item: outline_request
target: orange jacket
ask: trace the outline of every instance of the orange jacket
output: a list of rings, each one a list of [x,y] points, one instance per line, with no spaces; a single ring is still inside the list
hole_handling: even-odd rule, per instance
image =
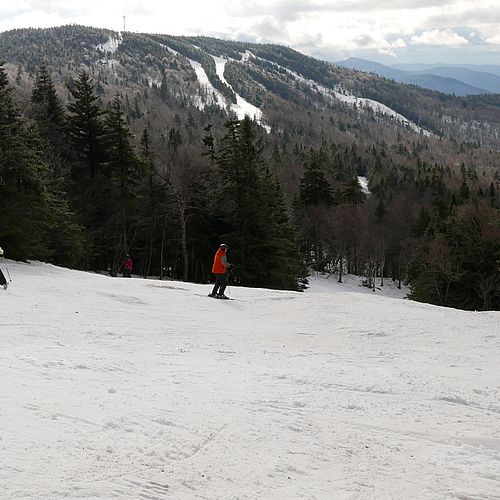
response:
[[[212,269],[212,273],[217,274],[224,274],[227,270],[227,266],[228,268],[227,262],[225,258],[226,254],[226,249],[222,248],[219,248],[216,253],[214,257],[214,260]],[[225,262],[226,264],[223,263]]]

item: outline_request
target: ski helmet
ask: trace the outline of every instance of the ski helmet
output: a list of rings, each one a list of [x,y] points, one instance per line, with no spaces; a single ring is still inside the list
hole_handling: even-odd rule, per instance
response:
[[[223,243],[221,243],[220,246],[220,248],[225,248],[227,251],[228,247],[227,244]]]

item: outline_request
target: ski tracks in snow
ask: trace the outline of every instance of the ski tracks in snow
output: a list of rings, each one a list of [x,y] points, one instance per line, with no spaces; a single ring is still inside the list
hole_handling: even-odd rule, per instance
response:
[[[242,301],[208,300],[209,286],[147,280],[110,278],[46,266],[11,263],[17,281],[2,298],[8,314],[1,312],[3,349],[0,355],[0,373],[4,388],[0,395],[0,497],[59,499],[64,497],[157,499],[234,498],[409,498],[495,498],[500,486],[500,427],[498,353],[497,313],[469,313],[384,297],[317,278],[305,294],[231,287],[231,293]]]

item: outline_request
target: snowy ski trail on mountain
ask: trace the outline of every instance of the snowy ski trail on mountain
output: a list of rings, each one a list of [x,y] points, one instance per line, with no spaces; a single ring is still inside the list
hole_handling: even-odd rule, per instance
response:
[[[315,278],[305,293],[231,287],[228,293],[242,301],[218,301],[205,297],[212,286],[169,281],[113,278],[37,263],[27,264],[6,261],[13,281],[7,290],[0,290],[0,380],[0,498],[47,499],[77,498],[176,499],[381,499],[500,498],[499,312],[473,313],[406,301],[397,289],[374,293],[353,283],[341,286],[332,278]]]

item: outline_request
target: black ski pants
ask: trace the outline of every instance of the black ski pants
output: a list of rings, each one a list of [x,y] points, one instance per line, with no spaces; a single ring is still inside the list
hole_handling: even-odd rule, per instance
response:
[[[2,271],[0,269],[0,286],[2,286],[8,283],[7,282],[7,281]]]
[[[226,288],[228,280],[228,275],[229,274],[225,273],[223,274],[215,274],[215,283],[214,287],[212,291],[212,295],[223,295]]]

